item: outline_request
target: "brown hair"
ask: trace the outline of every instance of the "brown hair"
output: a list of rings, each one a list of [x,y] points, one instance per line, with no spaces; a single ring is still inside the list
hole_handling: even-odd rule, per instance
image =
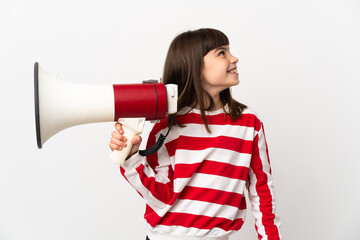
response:
[[[215,29],[205,28],[192,31],[189,31],[182,33],[175,38],[170,45],[165,62],[164,66],[162,82],[165,84],[177,84],[179,93],[178,102],[178,110],[179,110],[187,106],[193,108],[199,104],[202,118],[205,126],[208,132],[210,131],[205,115],[205,111],[209,111],[213,109],[215,104],[209,93],[202,87],[201,80],[201,76],[204,63],[204,56],[211,50],[225,45],[229,45],[229,41],[226,35],[220,31]],[[233,120],[241,116],[242,112],[246,107],[246,105],[240,103],[233,99],[229,87],[220,93],[220,98],[224,107],[228,103],[230,117]],[[210,105],[205,109],[205,98],[208,98]],[[181,125],[175,120],[176,124]]]

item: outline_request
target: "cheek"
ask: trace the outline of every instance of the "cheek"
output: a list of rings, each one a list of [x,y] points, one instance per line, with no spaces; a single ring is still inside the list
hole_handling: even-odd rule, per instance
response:
[[[227,74],[226,70],[223,70],[226,68],[216,68],[218,69],[213,69],[211,72],[210,77],[209,75],[209,80],[214,83],[218,83],[223,81],[227,76]]]
[[[203,73],[203,81],[209,83],[209,84],[213,84],[214,83],[218,81],[216,80],[220,78],[219,73],[213,70],[210,70]]]
[[[209,78],[213,77],[213,76],[222,74],[223,73],[223,69],[224,67],[219,64],[211,64],[213,65],[209,65],[203,68],[203,74],[204,78],[205,76]]]
[[[227,76],[227,67],[226,62],[220,61],[215,61],[217,62],[211,61],[213,62],[207,61],[209,62],[205,62],[203,69],[202,75],[203,77],[203,81],[204,81],[210,84],[217,84],[223,81]]]

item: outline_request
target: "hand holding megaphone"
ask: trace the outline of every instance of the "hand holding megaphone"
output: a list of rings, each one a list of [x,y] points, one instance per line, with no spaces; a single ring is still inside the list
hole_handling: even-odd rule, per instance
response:
[[[113,151],[110,157],[116,164],[123,165],[125,161],[129,156],[133,147],[132,141],[133,137],[141,133],[145,122],[145,118],[126,118],[124,119],[119,119],[119,125],[118,122],[115,126],[117,131],[113,132],[111,140],[110,147]],[[126,137],[126,140],[121,140],[122,135]]]

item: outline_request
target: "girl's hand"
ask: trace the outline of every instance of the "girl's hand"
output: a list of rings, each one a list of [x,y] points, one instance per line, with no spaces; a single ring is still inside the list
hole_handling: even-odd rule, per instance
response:
[[[127,139],[123,134],[124,134],[124,131],[121,124],[120,123],[116,123],[115,126],[116,131],[113,131],[111,135],[111,140],[109,144],[109,146],[112,151],[117,150],[121,150],[126,147],[126,143]],[[142,140],[140,136],[138,134],[131,139],[131,143],[133,144],[132,148],[127,158],[128,159],[129,158],[137,152],[141,143]]]

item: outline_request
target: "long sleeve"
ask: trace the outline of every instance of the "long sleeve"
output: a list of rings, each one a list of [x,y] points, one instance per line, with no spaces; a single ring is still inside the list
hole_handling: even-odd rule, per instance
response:
[[[173,191],[173,185],[171,161],[165,147],[161,147],[159,151],[151,155],[144,157],[137,153],[127,160],[121,168],[121,172],[127,180],[145,200],[148,205],[155,210],[163,209],[171,198]],[[147,146],[152,146],[162,129],[162,124],[156,124],[150,134],[148,140]]]
[[[280,226],[280,221],[276,214],[275,195],[268,152],[263,125],[261,122],[260,125],[254,127],[257,128],[253,143],[253,150],[249,172],[248,179],[248,183],[249,196],[252,207],[252,211],[255,218],[255,227],[258,233],[259,239],[263,239],[274,240],[281,239],[279,228]]]

